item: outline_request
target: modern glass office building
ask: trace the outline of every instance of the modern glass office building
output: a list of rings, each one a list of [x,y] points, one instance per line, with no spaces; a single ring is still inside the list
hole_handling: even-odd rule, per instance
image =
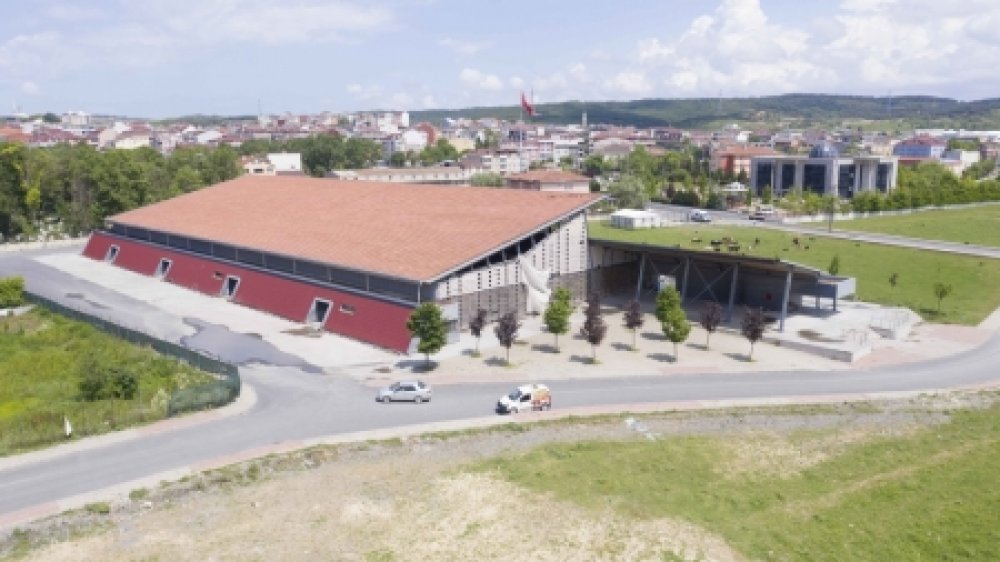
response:
[[[857,193],[867,191],[886,193],[895,188],[898,170],[898,158],[878,156],[841,156],[834,146],[825,143],[814,146],[808,155],[779,155],[759,156],[752,158],[750,186],[758,196],[767,186],[771,187],[774,194],[779,196],[797,190],[803,193],[811,192],[820,195],[831,195],[846,199],[853,197]]]

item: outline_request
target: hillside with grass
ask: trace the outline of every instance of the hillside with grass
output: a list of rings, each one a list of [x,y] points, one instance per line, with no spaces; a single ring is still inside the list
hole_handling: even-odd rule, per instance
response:
[[[1000,99],[965,101],[928,96],[877,97],[818,94],[787,94],[749,98],[648,99],[616,102],[611,101],[540,103],[535,106],[540,115],[535,121],[562,124],[579,123],[583,112],[587,113],[589,122],[594,124],[633,125],[640,127],[712,128],[735,122],[747,125],[806,127],[835,127],[847,124],[866,128],[892,131],[934,127],[977,129],[1000,129]],[[439,123],[447,118],[494,118],[512,120],[523,118],[519,105],[416,111],[411,112],[411,121]]]
[[[983,205],[962,209],[929,209],[910,214],[837,221],[834,226],[840,230],[878,233],[930,240],[937,240],[992,247],[1000,247],[1000,205]]]

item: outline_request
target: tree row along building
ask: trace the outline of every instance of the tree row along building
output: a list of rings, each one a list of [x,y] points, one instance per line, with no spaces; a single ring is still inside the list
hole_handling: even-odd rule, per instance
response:
[[[541,310],[552,287],[565,285],[578,298],[585,296],[588,261],[586,210],[602,197],[592,194],[346,181],[305,177],[245,176],[164,201],[107,218],[104,229],[93,233],[84,251],[86,256],[312,326],[397,351],[406,351],[412,343],[405,323],[413,307],[430,300],[441,304],[454,336],[482,307],[492,316]]]

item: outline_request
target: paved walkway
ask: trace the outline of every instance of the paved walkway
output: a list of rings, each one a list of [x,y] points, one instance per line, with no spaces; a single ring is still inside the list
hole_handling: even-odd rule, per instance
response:
[[[984,342],[1000,324],[1000,314],[994,313],[982,328],[920,324],[903,340],[887,340],[867,332],[867,326],[883,315],[896,314],[898,310],[862,303],[843,302],[839,313],[802,313],[789,316],[784,335],[769,331],[754,347],[751,361],[749,342],[738,332],[739,319],[707,338],[707,332],[695,322],[688,340],[676,348],[664,338],[651,311],[647,310],[643,327],[634,335],[623,327],[622,313],[614,308],[605,308],[608,335],[596,351],[599,363],[592,363],[593,349],[577,333],[584,320],[581,306],[571,318],[572,333],[560,337],[557,352],[553,335],[545,333],[540,316],[523,317],[517,343],[510,349],[510,365],[506,364],[507,351],[499,345],[490,324],[478,343],[468,332],[431,358],[436,368],[426,372],[423,356],[399,355],[326,332],[314,337],[295,335],[303,325],[121,269],[68,252],[38,256],[40,262],[152,306],[178,319],[197,318],[210,325],[257,336],[280,351],[329,373],[343,373],[366,385],[378,386],[399,378],[418,376],[434,384],[597,378],[644,375],[649,376],[716,372],[743,373],[803,370],[831,372],[924,360],[961,352]],[[853,364],[789,348],[790,343],[805,334],[831,339],[864,332],[872,352]],[[197,335],[189,323],[181,327],[189,340]],[[697,319],[697,311],[689,310],[689,318]],[[478,345],[480,357],[472,355]]]

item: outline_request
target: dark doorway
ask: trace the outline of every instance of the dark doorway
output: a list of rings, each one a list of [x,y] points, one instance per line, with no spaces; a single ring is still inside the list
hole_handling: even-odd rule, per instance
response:
[[[156,270],[155,275],[158,279],[165,279],[167,275],[172,264],[172,261],[164,258],[160,260]]]
[[[233,299],[238,289],[240,282],[239,277],[233,276],[227,276],[220,291],[220,296],[227,299]]]
[[[305,322],[320,329],[323,326],[332,307],[332,303],[322,299],[314,299]]]

